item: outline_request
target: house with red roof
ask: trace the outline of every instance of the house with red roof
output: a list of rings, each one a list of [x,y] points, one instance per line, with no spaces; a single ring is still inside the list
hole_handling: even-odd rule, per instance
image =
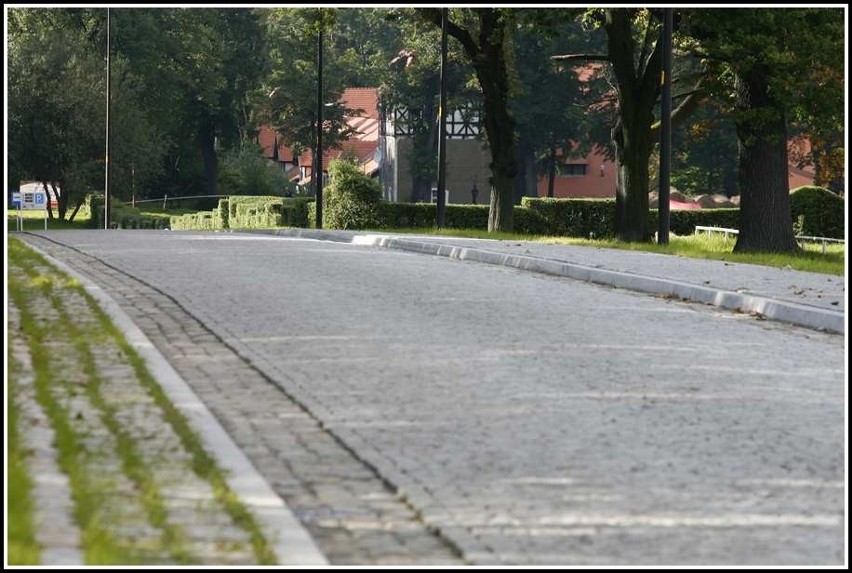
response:
[[[390,201],[411,201],[413,197],[410,158],[413,147],[411,133],[407,130],[404,111],[382,109],[377,88],[347,88],[339,100],[348,108],[361,111],[345,120],[354,133],[337,149],[325,149],[323,155],[324,173],[330,161],[344,156],[355,159],[363,173],[380,181],[384,198]],[[452,110],[447,119],[447,197],[449,203],[474,203],[473,187],[477,188],[478,203],[487,203],[490,154],[479,136],[479,119],[473,106]],[[554,198],[614,198],[616,190],[616,172],[614,163],[608,159],[602,149],[595,147],[587,156],[580,158],[566,156],[561,149],[557,151],[557,167],[554,182]],[[257,140],[262,149],[263,156],[279,165],[295,183],[301,186],[310,185],[313,177],[313,149],[308,150],[297,157],[292,148],[280,142],[277,133],[268,126],[261,126]],[[790,189],[814,182],[813,169],[797,167],[791,163],[789,169]],[[537,188],[539,197],[547,197],[549,184],[548,175],[539,176]],[[584,78],[582,69],[578,75]]]
[[[362,172],[371,177],[377,176],[379,170],[378,151],[379,127],[378,92],[377,88],[348,88],[343,93],[339,102],[347,108],[357,110],[362,115],[354,115],[346,118],[347,125],[353,130],[353,134],[342,144],[340,149],[323,149],[323,169],[325,174],[330,161],[345,156],[356,160]],[[292,148],[280,142],[276,131],[268,126],[261,126],[257,139],[264,157],[277,163],[288,175],[289,179],[301,186],[311,185],[313,174],[314,152],[310,149],[297,156]]]

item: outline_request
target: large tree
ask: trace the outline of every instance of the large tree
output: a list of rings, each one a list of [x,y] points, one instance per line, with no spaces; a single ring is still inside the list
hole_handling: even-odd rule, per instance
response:
[[[16,177],[34,179],[44,183],[52,195],[58,190],[58,218],[74,217],[87,192],[104,187],[106,87],[104,10],[78,9],[41,9],[19,8],[9,11],[9,42],[8,46],[10,171],[16,173]],[[156,173],[159,157],[157,132],[142,109],[138,79],[129,72],[126,61],[119,58],[111,62],[112,74],[110,99],[112,131],[110,150],[111,166],[127,164],[127,182],[137,175],[141,184]],[[111,172],[111,183],[118,179]]]
[[[687,12],[688,31],[696,40],[695,52],[703,56],[719,80],[715,86],[719,93],[728,94],[728,102],[735,121],[739,143],[739,164],[741,200],[739,230],[735,251],[791,252],[797,249],[792,226],[788,187],[788,127],[793,120],[809,124],[817,134],[827,133],[841,125],[845,108],[842,77],[843,64],[844,14],[842,9],[812,8],[782,9],[753,8],[749,9],[698,10]]]
[[[611,131],[617,172],[616,185],[616,235],[621,241],[650,241],[652,235],[649,223],[649,163],[652,151],[659,136],[659,121],[654,119],[661,88],[662,54],[661,27],[661,11],[635,8],[591,9],[587,14],[587,20],[591,25],[602,26],[607,36],[607,54],[568,54],[555,59],[568,61],[609,61],[614,81],[618,105],[617,120]],[[695,107],[702,93],[699,78],[691,89],[687,90],[672,114],[672,122],[682,121]]]
[[[140,78],[147,92],[141,106],[163,134],[161,144],[165,153],[164,178],[158,182],[158,192],[166,191],[171,195],[217,193],[218,152],[238,147],[247,136],[249,107],[248,94],[255,90],[265,63],[265,38],[258,13],[246,8],[118,8],[112,10],[112,33],[115,54],[126,60],[133,73]]]
[[[322,95],[323,135],[323,148],[336,148],[353,132],[346,122],[346,115],[356,115],[358,110],[348,108],[339,101],[345,87],[343,80],[349,67],[338,60],[334,33],[337,10],[316,8],[280,8],[264,11],[264,24],[270,48],[270,66],[260,87],[254,95],[253,123],[268,124],[278,131],[280,142],[292,147],[297,155],[314,148],[316,143],[317,101],[316,81],[317,77],[318,33],[323,33],[323,91]]]
[[[483,96],[483,122],[491,154],[491,193],[488,224],[488,232],[513,230],[513,186],[517,170],[515,152],[516,142],[515,121],[509,106],[510,89],[510,70],[512,66],[512,36],[514,29],[514,19],[512,10],[504,8],[478,8],[461,11],[449,10],[447,33],[459,42],[472,65]],[[417,11],[440,29],[441,23],[441,9],[423,8]]]
[[[554,63],[550,57],[555,53],[601,51],[605,36],[602,32],[585,30],[578,19],[584,10],[578,9],[525,9],[517,11],[517,32],[514,44],[515,52],[517,87],[512,94],[511,101],[516,120],[518,137],[517,152],[518,176],[515,183],[515,199],[518,203],[523,196],[538,196],[538,176],[546,174],[549,179],[549,197],[553,188],[558,151],[562,162],[568,156],[581,157],[587,154],[593,145],[607,145],[609,136],[604,115],[595,110],[606,85],[601,76],[594,72],[601,64],[580,64],[572,67],[573,73],[566,73],[562,64]]]

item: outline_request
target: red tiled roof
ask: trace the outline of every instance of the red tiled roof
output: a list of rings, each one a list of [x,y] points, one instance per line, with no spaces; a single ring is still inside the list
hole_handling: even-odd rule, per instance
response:
[[[340,149],[323,149],[323,165],[326,169],[331,159],[337,159],[344,155],[354,155],[357,159],[362,172],[371,175],[378,167],[373,159],[378,146],[379,132],[378,103],[378,88],[347,88],[343,93],[340,100],[347,108],[359,110],[363,110],[363,115],[347,117],[347,125],[355,132],[347,140],[342,143]],[[309,172],[313,165],[313,150],[308,149],[299,158],[299,164],[307,167]],[[311,173],[300,182],[304,184],[311,182]]]
[[[260,126],[257,140],[262,150],[263,156],[270,159],[274,158],[274,150],[277,133],[268,126]],[[283,144],[279,144],[278,149],[278,160],[284,162],[293,162],[293,152],[292,148]]]
[[[378,88],[347,88],[344,91],[339,101],[348,108],[357,110],[362,109],[365,117],[379,120],[378,109]]]

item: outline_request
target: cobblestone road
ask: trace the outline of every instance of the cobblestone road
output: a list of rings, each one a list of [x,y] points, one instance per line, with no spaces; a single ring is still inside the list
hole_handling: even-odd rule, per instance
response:
[[[403,253],[275,238],[118,232],[106,243],[97,235],[51,233],[121,270],[31,236],[26,239],[85,272],[114,296],[194,388],[314,536],[324,553],[335,563],[451,563],[459,560],[454,546],[473,564],[839,564],[844,557],[844,349],[841,337],[706,308],[559,279]]]

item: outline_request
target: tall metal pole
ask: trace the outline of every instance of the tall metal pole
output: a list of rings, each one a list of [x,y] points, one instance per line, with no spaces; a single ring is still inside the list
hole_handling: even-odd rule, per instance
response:
[[[104,209],[104,229],[110,229],[110,206],[109,183],[109,151],[110,129],[109,125],[110,107],[110,9],[107,7],[106,36],[106,133],[105,156],[105,186]]]
[[[443,228],[445,223],[446,151],[446,119],[447,93],[446,80],[447,38],[448,9],[442,7],[441,35],[440,93],[439,116],[439,137],[438,142],[439,148],[436,217],[436,228]]]
[[[662,71],[663,76],[662,82],[660,164],[659,175],[659,196],[658,213],[659,217],[658,244],[669,244],[670,217],[670,182],[671,160],[671,110],[672,106],[671,85],[671,61],[673,16],[671,8],[664,8]]]
[[[323,198],[322,189],[323,183],[322,179],[323,161],[322,157],[323,149],[322,145],[323,107],[323,40],[322,17],[321,9],[319,9],[319,26],[317,38],[317,111],[316,135],[317,145],[315,154],[313,179],[315,179],[316,191],[316,229],[322,229],[323,223]]]

